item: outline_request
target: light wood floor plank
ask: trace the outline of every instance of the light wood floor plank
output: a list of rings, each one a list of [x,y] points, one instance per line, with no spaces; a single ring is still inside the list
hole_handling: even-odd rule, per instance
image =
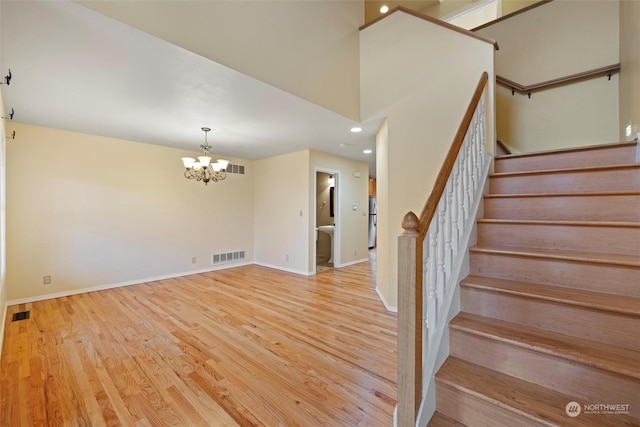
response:
[[[396,398],[396,316],[385,309],[375,291],[374,264],[362,263],[351,267],[324,271],[310,278],[253,265],[9,307],[0,370],[0,425],[23,426],[45,425],[140,426],[390,426]],[[13,312],[31,310],[31,319],[10,322]]]

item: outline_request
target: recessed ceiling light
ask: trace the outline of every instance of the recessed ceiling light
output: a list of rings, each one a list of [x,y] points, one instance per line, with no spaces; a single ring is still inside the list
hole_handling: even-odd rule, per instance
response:
[[[383,5],[380,9],[380,12],[384,14],[388,12],[389,11],[389,7],[387,5]]]
[[[366,154],[371,154],[372,152],[372,150],[370,149],[367,149],[363,150],[363,153]]]
[[[362,131],[362,128],[360,127],[353,127],[349,130],[354,133],[358,133]]]

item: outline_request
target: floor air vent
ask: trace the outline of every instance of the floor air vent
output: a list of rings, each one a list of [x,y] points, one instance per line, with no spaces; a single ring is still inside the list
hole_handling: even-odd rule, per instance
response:
[[[24,311],[20,312],[17,312],[13,314],[12,318],[12,322],[28,319],[30,318],[30,311]]]

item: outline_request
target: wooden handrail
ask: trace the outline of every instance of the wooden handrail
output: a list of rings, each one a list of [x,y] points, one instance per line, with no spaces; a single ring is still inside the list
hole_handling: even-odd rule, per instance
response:
[[[464,140],[467,131],[488,80],[488,74],[485,70],[481,76],[472,98],[463,117],[456,134],[438,174],[431,193],[424,206],[419,217],[419,223],[418,232],[420,242],[424,239],[432,219],[437,209],[438,204],[444,192],[448,178],[452,171],[457,157]]]
[[[590,70],[562,77],[546,81],[525,86],[513,81],[500,76],[496,74],[496,82],[504,86],[512,89],[512,93],[516,91],[523,94],[530,94],[534,91],[549,88],[549,87],[567,84],[602,75],[609,75],[620,70],[620,63],[611,65]]]
[[[398,394],[397,423],[398,427],[414,427],[421,402],[423,387],[423,329],[425,325],[424,309],[431,310],[430,316],[436,315],[436,308],[424,306],[423,268],[424,242],[432,220],[445,191],[448,181],[451,177],[461,149],[465,144],[466,137],[479,105],[489,77],[487,72],[483,72],[478,83],[438,174],[432,190],[419,218],[412,212],[405,214],[402,223],[403,233],[398,238],[398,370],[397,390]],[[429,271],[436,271],[432,264]],[[470,137],[467,142],[471,143],[474,138]],[[456,248],[459,241],[456,237]],[[434,316],[431,322],[436,320]]]
[[[498,43],[494,40],[488,38],[462,28],[438,19],[421,13],[402,6],[397,6],[389,12],[359,27],[360,32],[361,31],[379,21],[399,11],[406,13],[437,25],[465,35],[472,38],[488,43],[493,45],[495,50],[499,50]]]

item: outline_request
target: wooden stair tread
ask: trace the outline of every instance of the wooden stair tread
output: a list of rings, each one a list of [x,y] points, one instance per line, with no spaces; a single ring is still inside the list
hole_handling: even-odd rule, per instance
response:
[[[466,425],[459,422],[445,415],[440,412],[436,411],[432,417],[427,425],[430,427],[466,427]]]
[[[472,395],[487,402],[517,413],[530,419],[550,425],[558,425],[570,427],[602,426],[603,416],[580,416],[573,418],[567,416],[565,409],[567,403],[575,400],[581,403],[586,403],[553,390],[494,371],[450,356],[445,362],[436,375],[436,381]],[[617,415],[613,417],[606,417],[607,426],[637,426],[637,419],[624,415]]]
[[[544,220],[522,219],[508,219],[486,218],[480,218],[476,220],[478,223],[493,224],[505,224],[528,225],[557,225],[570,226],[593,227],[615,227],[636,228],[640,228],[640,222],[624,221],[599,221],[577,220]]]
[[[562,303],[572,305],[619,313],[640,316],[640,298],[603,293],[579,289],[508,280],[474,275],[470,275],[461,282],[461,286],[492,291]]]
[[[640,268],[640,258],[633,255],[614,254],[561,250],[556,250],[536,248],[509,246],[475,246],[470,248],[470,252],[495,254],[511,256],[529,257],[551,259],[562,260],[576,262],[604,264]]]
[[[499,156],[496,156],[496,160],[500,159],[504,159],[526,157],[542,156],[555,155],[565,153],[588,151],[593,150],[606,149],[618,147],[634,146],[638,143],[634,141],[628,142],[619,142],[593,145],[577,147],[565,148],[553,150],[538,151],[534,152],[518,153],[507,154]]]
[[[640,353],[630,350],[594,341],[587,340],[533,327],[521,325],[468,313],[459,313],[450,323],[450,328],[485,337],[558,357],[619,374],[640,379]]]
[[[568,168],[548,169],[532,170],[512,172],[498,172],[494,173],[489,177],[496,178],[517,177],[530,175],[553,174],[567,173],[588,172],[593,172],[611,170],[636,169],[640,169],[640,164],[634,163],[630,163],[626,164],[620,164],[601,166],[594,166],[574,167]]]
[[[524,193],[502,194],[493,193],[485,195],[484,198],[517,198],[532,197],[530,198],[539,197],[555,197],[559,198],[572,197],[585,197],[608,196],[635,196],[640,195],[640,191],[609,191],[605,192],[578,192],[556,193]]]

